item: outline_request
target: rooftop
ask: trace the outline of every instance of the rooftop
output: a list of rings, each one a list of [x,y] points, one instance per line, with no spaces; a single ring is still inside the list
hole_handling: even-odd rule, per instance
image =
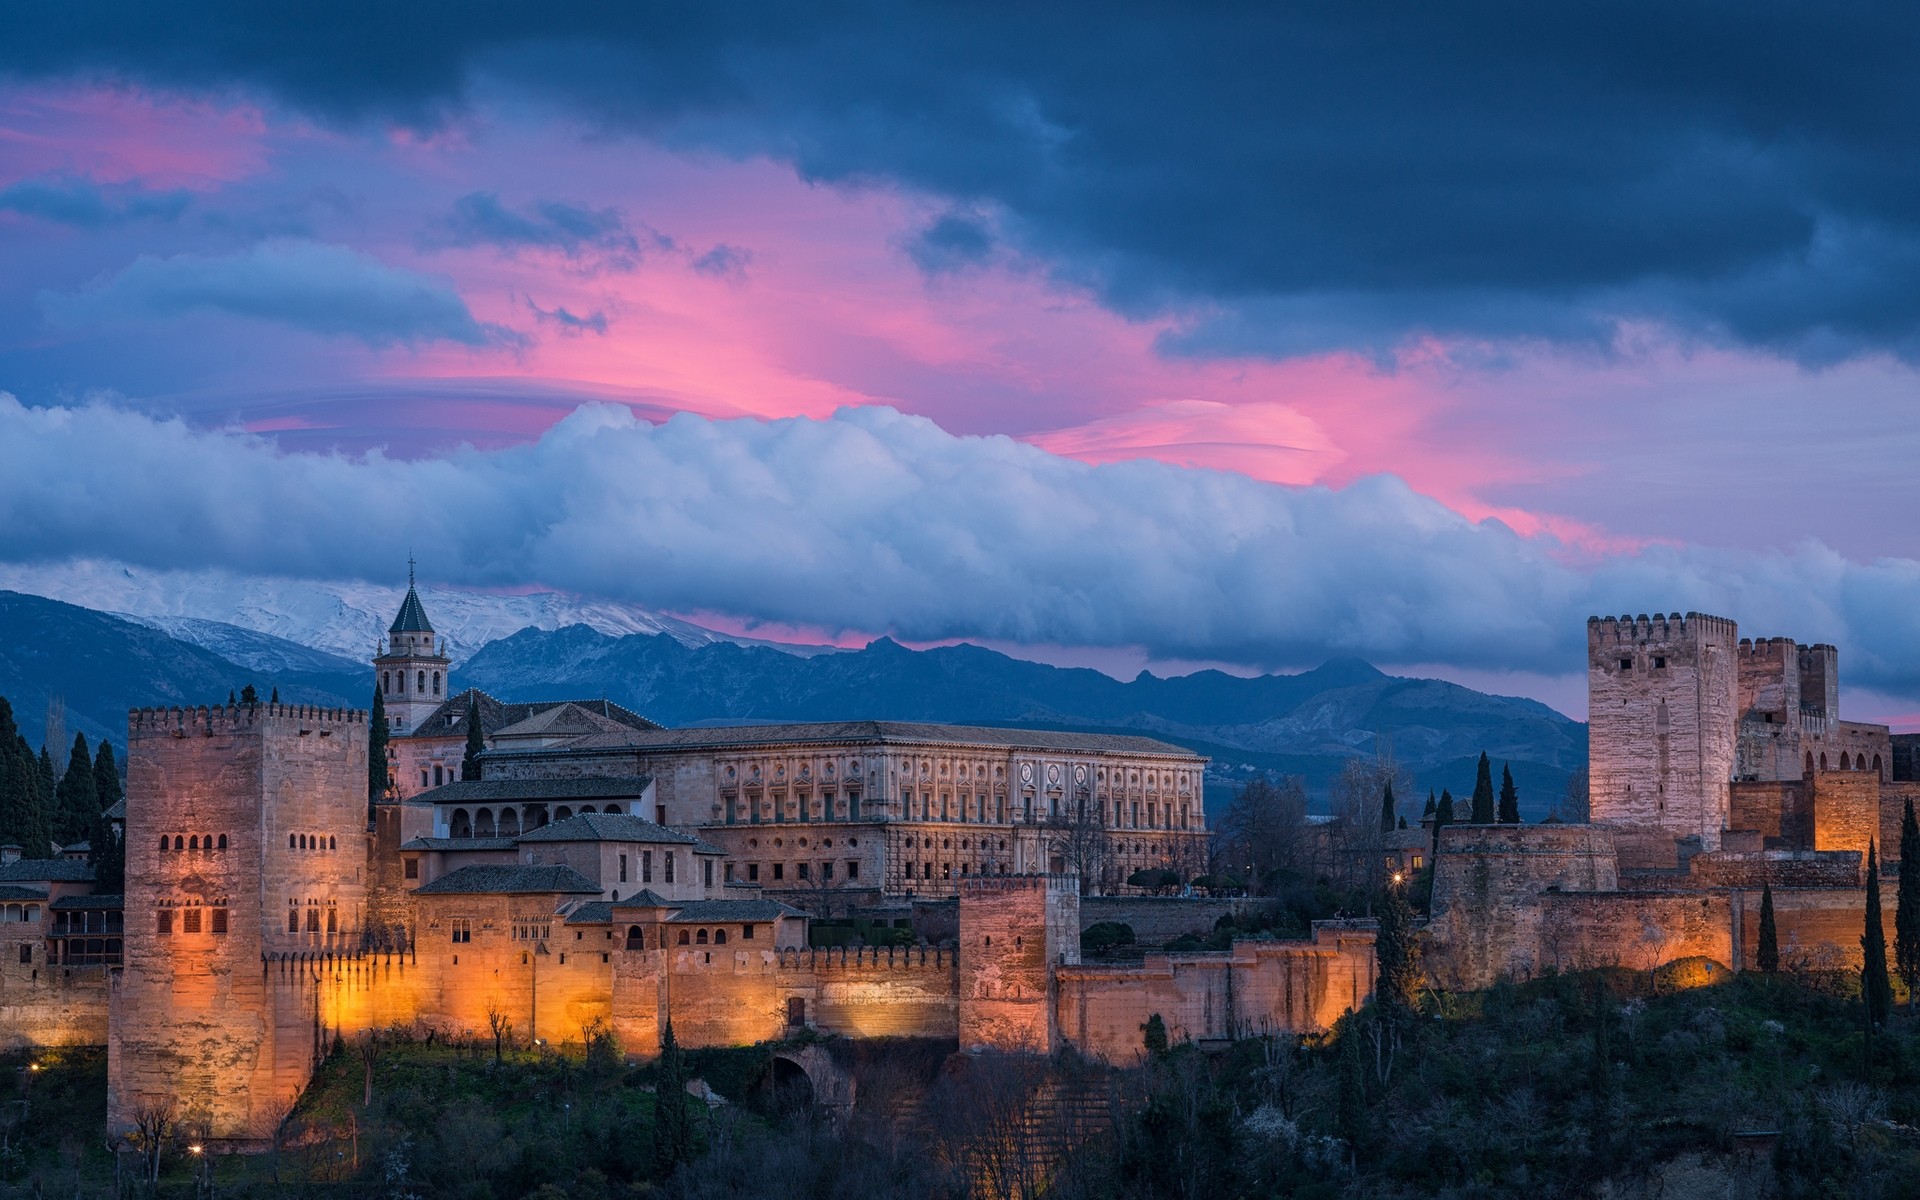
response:
[[[51,910],[58,911],[76,911],[119,910],[124,907],[124,896],[117,894],[91,894],[64,897],[52,903]]]
[[[587,777],[458,781],[417,794],[407,802],[415,804],[467,804],[580,800],[640,799],[652,782],[649,776]]]
[[[584,813],[545,825],[519,835],[518,841],[523,844],[531,842],[640,842],[695,846],[697,850],[703,845],[697,838],[677,832],[642,818],[622,814]]]
[[[712,900],[688,902],[667,919],[672,923],[707,923],[749,921],[769,921],[781,917],[797,917],[806,915],[802,910],[771,899],[754,900]]]
[[[410,581],[409,589],[399,611],[390,628],[389,633],[433,632],[415,588]]]
[[[94,877],[93,866],[82,860],[54,859],[23,859],[0,865],[0,882],[90,882]]]
[[[724,748],[769,743],[967,744],[990,748],[1070,753],[1099,752],[1175,756],[1201,762],[1204,758],[1184,748],[1140,735],[1070,732],[909,722],[863,720],[857,721],[745,725],[702,728],[646,729],[589,735],[549,753],[580,749],[693,749]],[[488,754],[500,757],[543,751],[493,750]]]
[[[464,838],[417,837],[401,844],[399,848],[404,851],[513,851],[516,846],[516,838],[510,837]]]
[[[47,892],[17,884],[0,884],[0,901],[44,901],[47,897]]]
[[[417,889],[415,895],[455,894],[600,893],[600,887],[571,867],[562,865],[524,865],[486,864],[461,867]]]
[[[623,727],[639,730],[653,730],[662,728],[654,722],[604,698],[512,703],[503,702],[476,688],[471,688],[451,696],[404,737],[464,737],[470,698],[478,706],[483,732],[488,735],[518,725],[539,714],[557,708],[571,707],[588,711]],[[611,736],[604,732],[593,736]]]

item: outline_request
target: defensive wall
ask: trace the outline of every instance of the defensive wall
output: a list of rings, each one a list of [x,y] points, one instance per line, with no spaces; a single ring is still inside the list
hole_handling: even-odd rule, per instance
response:
[[[1440,830],[1428,926],[1430,971],[1442,987],[1471,989],[1503,977],[1527,977],[1540,970],[1542,897],[1550,892],[1612,892],[1619,886],[1613,831],[1600,825],[1456,825]]]
[[[49,964],[44,957],[45,937],[52,917],[43,901],[36,920],[17,920],[0,923],[0,1050],[108,1044],[109,968],[103,965],[71,966]]]

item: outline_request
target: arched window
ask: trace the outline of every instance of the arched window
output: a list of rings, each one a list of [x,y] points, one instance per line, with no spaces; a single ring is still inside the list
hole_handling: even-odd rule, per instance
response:
[[[426,672],[419,671],[417,681],[417,692],[424,695],[426,692]]]
[[[175,835],[173,841],[173,848],[176,852],[184,849],[184,839],[179,835]]]
[[[1804,773],[1810,776],[1813,772],[1815,768],[1812,752],[1808,751],[1805,756]]]
[[[432,675],[432,694],[436,696],[440,695],[440,673],[436,671]]]
[[[695,941],[697,945],[705,945],[709,943],[709,931],[704,928],[697,930]]]
[[[391,672],[382,671],[382,691],[387,694],[391,694]]]
[[[299,933],[299,911],[297,907],[290,907],[289,912],[288,933]]]
[[[714,931],[713,941],[717,945],[727,944],[727,933],[725,929],[718,929]]]
[[[429,779],[429,772],[425,767],[421,767],[421,786],[423,789],[430,786]]]
[[[1823,771],[1828,770],[1828,761],[1824,750],[1819,757],[1819,769]]]
[[[189,838],[188,850],[197,850],[200,848],[198,835],[194,835]]]
[[[495,828],[493,816],[491,809],[482,808],[477,811],[474,821],[474,837],[495,837]]]
[[[677,944],[684,946],[690,944],[690,932],[684,929],[679,931],[677,940]]]
[[[554,818],[557,821],[569,819],[573,814],[572,809],[568,806],[563,805],[556,808]]]
[[[1881,756],[1876,754],[1872,761],[1872,770],[1877,776],[1883,773],[1883,766]]]
[[[450,819],[450,836],[454,838],[472,838],[473,832],[468,813],[464,808],[454,810]]]
[[[308,842],[307,835],[298,835],[298,848],[304,850],[308,848]]]
[[[337,932],[337,911],[334,906],[329,905],[327,909],[326,918],[326,932],[330,934]]]
[[[618,815],[622,814],[622,806],[615,804],[610,804],[605,807],[604,811],[609,814]]]
[[[330,850],[337,850],[337,838],[332,836],[328,837],[328,843],[327,848]]]
[[[289,833],[289,849],[296,849],[297,838],[295,834]]]
[[[645,949],[644,936],[641,927],[634,925],[629,927],[626,936],[625,948],[629,950]]]
[[[311,906],[307,909],[306,922],[306,931],[310,933],[319,933],[319,909]]]
[[[441,765],[435,764],[432,769],[433,777],[433,783],[435,787],[441,786],[445,782],[443,774],[443,769]]]
[[[168,850],[170,846],[169,839],[163,835],[160,839],[159,850],[164,853]]]
[[[1858,770],[1866,770],[1866,762],[1864,754],[1856,754],[1855,759],[1855,768]]]
[[[505,808],[500,812],[497,830],[498,836],[517,836],[521,831],[518,811],[512,808]]]

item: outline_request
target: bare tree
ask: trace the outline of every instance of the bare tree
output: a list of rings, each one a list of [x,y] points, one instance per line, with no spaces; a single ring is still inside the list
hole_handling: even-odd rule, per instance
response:
[[[496,1063],[501,1062],[505,1045],[510,1043],[514,1024],[510,1016],[495,1006],[490,1005],[487,1014],[488,1025],[492,1036]]]
[[[145,1097],[136,1104],[132,1112],[133,1130],[129,1139],[141,1156],[144,1174],[149,1184],[157,1187],[164,1148],[172,1141],[178,1127],[178,1113],[176,1101],[172,1096]]]
[[[1333,821],[1331,831],[1339,877],[1349,886],[1375,891],[1382,886],[1385,876],[1385,836],[1380,820],[1382,797],[1390,784],[1399,795],[1412,795],[1413,779],[1395,760],[1390,742],[1380,738],[1375,757],[1348,759],[1332,786]]]
[[[1590,822],[1589,777],[1588,768],[1582,767],[1572,773],[1568,780],[1564,796],[1558,808],[1558,815],[1561,821],[1573,824],[1585,824]]]
[[[1103,887],[1113,882],[1107,879],[1110,854],[1108,831],[1101,819],[1099,806],[1084,794],[1047,820],[1048,860],[1057,859],[1078,875],[1080,889],[1084,895],[1098,885]]]
[[[1261,775],[1236,791],[1216,833],[1216,853],[1222,872],[1242,876],[1255,892],[1275,870],[1305,868],[1307,796],[1302,778],[1289,776],[1277,784]]]

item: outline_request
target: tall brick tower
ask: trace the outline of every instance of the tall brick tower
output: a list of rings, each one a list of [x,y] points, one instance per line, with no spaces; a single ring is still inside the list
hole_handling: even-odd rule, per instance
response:
[[[390,628],[386,648],[374,658],[374,669],[392,734],[410,734],[442,704],[449,692],[450,660],[445,656],[416,591],[413,561],[409,559],[409,590]]]
[[[1740,665],[1735,622],[1698,613],[1588,619],[1590,819],[1680,838],[1699,838],[1701,849],[1717,849],[1729,817],[1729,783],[1734,775]]]
[[[324,1034],[323,1017],[274,988],[268,958],[297,954],[316,960],[358,948],[365,899],[367,719],[365,712],[273,704],[133,711],[129,717],[124,970],[112,994],[109,1052],[109,1131],[121,1135],[135,1126],[143,1109],[166,1104],[219,1139],[257,1140],[269,1130],[274,1109],[305,1084]]]
[[[989,1047],[1004,1050],[1050,1053],[1059,1046],[1052,965],[1079,962],[1079,880],[1073,875],[982,876],[962,883],[959,906],[959,1040],[962,1049]]]

